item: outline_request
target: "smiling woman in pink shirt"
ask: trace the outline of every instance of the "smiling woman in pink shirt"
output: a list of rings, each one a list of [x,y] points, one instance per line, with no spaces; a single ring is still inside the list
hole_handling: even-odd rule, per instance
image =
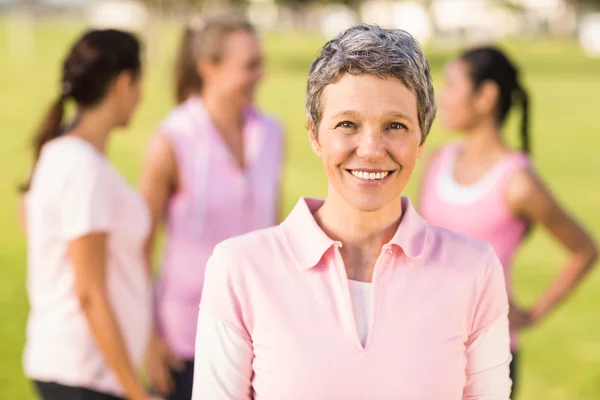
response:
[[[168,395],[171,400],[191,398],[197,309],[202,293],[206,263],[216,244],[227,238],[278,224],[280,179],[283,161],[283,132],[278,124],[258,111],[253,104],[254,92],[263,75],[261,43],[252,25],[235,14],[219,13],[196,22],[186,30],[179,55],[176,84],[178,105],[163,121],[150,146],[142,178],[142,192],[152,212],[154,233],[164,218],[166,225],[166,247],[155,293],[156,336],[153,340],[148,362],[150,377],[157,391]],[[153,247],[152,236],[147,246],[149,258]]]
[[[435,115],[435,104],[429,66],[416,40],[405,31],[384,29],[370,25],[359,25],[347,30],[325,45],[310,69],[307,88],[307,123],[310,146],[322,160],[329,184],[326,200],[302,198],[281,225],[228,240],[217,246],[208,263],[203,296],[199,307],[193,399],[445,399],[508,399],[510,390],[509,368],[508,302],[501,265],[490,245],[425,223],[402,193],[410,179]]]
[[[143,200],[110,163],[105,154],[109,139],[115,128],[127,125],[139,101],[142,73],[139,41],[131,34],[115,30],[93,30],[84,34],[74,45],[63,64],[61,93],[43,121],[35,139],[35,164],[26,197],[28,264],[27,288],[30,307],[24,356],[24,366],[27,376],[35,382],[40,397],[45,400],[144,400],[151,400],[136,372],[142,365],[151,330],[151,290],[143,249],[150,227],[150,216]],[[75,122],[61,130],[64,106],[73,101],[77,114]]]

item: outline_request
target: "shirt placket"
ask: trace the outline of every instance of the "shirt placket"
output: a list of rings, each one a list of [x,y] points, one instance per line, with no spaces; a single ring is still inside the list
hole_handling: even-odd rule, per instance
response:
[[[344,331],[348,334],[352,341],[358,352],[364,352],[368,350],[372,341],[376,323],[378,304],[377,300],[380,289],[380,284],[379,280],[383,270],[389,263],[389,259],[393,257],[394,251],[393,245],[389,244],[384,245],[381,252],[376,261],[373,272],[372,283],[371,306],[367,338],[364,347],[361,342],[356,320],[354,316],[353,307],[345,265],[341,253],[342,243],[338,241],[334,243],[334,258],[335,268],[337,272],[341,298],[339,300],[342,306],[342,320],[344,324]]]

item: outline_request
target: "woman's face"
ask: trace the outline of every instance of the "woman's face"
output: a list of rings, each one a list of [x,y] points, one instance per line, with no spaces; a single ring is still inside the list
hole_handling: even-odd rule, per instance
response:
[[[322,159],[329,182],[329,190],[333,190],[355,208],[365,212],[376,211],[393,202],[398,202],[410,178],[417,160],[422,155],[421,132],[418,120],[417,101],[415,94],[400,81],[393,78],[382,79],[368,74],[355,75],[345,74],[336,82],[325,87],[321,97],[322,119],[316,131],[309,126],[309,138],[313,149]]]
[[[127,126],[129,123],[138,105],[142,95],[141,91],[142,79],[141,72],[137,74],[132,74],[131,72],[125,71],[120,74],[116,79],[116,95],[117,103],[116,111],[118,118],[117,126]]]
[[[260,40],[255,33],[241,30],[228,34],[223,41],[219,63],[207,63],[202,69],[201,73],[204,78],[206,86],[211,86],[215,88],[232,102],[243,106],[251,104],[254,99],[254,93],[264,74],[263,63],[263,52]]]
[[[445,80],[443,89],[440,96],[440,100],[441,122],[444,129],[450,132],[461,131],[465,131],[476,125],[479,119],[475,99],[473,85],[469,76],[467,66],[463,61],[457,60],[448,65],[445,70]]]

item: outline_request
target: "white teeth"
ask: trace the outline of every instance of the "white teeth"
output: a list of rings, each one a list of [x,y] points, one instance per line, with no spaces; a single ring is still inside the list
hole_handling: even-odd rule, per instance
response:
[[[353,170],[350,172],[356,177],[360,179],[369,180],[379,180],[384,178],[390,173],[388,172],[369,172]]]

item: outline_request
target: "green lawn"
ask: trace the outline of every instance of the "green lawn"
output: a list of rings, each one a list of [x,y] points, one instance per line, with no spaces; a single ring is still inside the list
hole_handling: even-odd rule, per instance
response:
[[[0,399],[32,399],[30,387],[22,372],[21,359],[27,310],[25,287],[25,242],[16,220],[16,185],[26,173],[30,157],[27,146],[31,133],[49,101],[58,95],[59,63],[79,29],[76,25],[43,24],[37,27],[35,33],[35,54],[31,59],[8,60],[8,32],[6,22],[0,20],[0,191],[0,265],[2,269],[0,286]],[[532,94],[533,106],[533,149],[537,168],[556,194],[596,235],[600,237],[600,157],[596,156],[600,130],[600,60],[587,60],[572,42],[519,40],[505,44],[524,68],[524,79]],[[568,400],[590,400],[600,398],[600,318],[596,308],[600,305],[600,275],[594,272],[580,290],[550,318],[523,336],[521,399]],[[284,181],[285,197],[284,206],[287,213],[300,195],[324,196],[326,185],[321,166],[308,147],[304,129],[304,87],[308,67],[323,39],[316,37],[286,35],[266,37],[269,76],[259,95],[259,103],[264,110],[279,116],[286,126],[288,138],[288,159]],[[136,184],[146,140],[171,105],[171,63],[176,36],[172,29],[164,29],[156,55],[145,72],[144,99],[130,128],[116,135],[110,149],[111,158],[132,183]],[[518,297],[525,304],[532,302],[562,263],[564,254],[541,230],[533,235],[518,258],[515,278]],[[439,87],[441,66],[455,52],[427,49],[435,75],[435,84]],[[435,124],[427,146],[432,147],[447,139]],[[510,121],[510,139],[517,137],[515,121]],[[409,195],[414,192],[414,181],[408,190]]]

